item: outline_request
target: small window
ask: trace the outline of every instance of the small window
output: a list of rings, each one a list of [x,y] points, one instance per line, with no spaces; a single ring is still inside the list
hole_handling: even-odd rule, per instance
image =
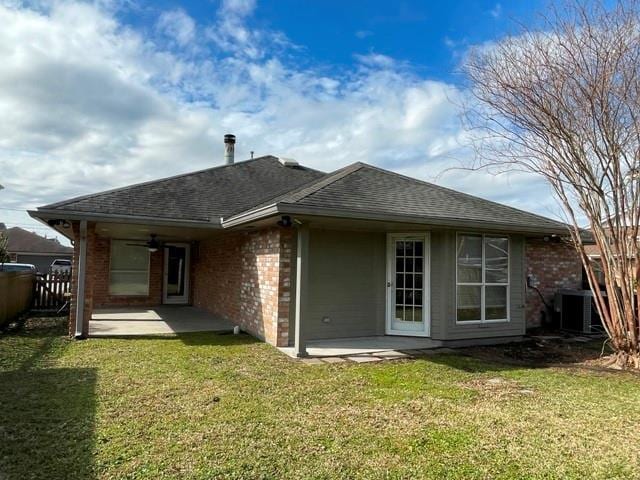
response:
[[[462,323],[472,322],[479,323],[509,320],[508,304],[509,290],[509,241],[507,237],[485,235],[459,234],[457,240],[457,286],[456,290],[457,312],[457,322]]]
[[[134,245],[129,245],[127,241],[117,240],[112,240],[111,245],[110,280],[110,295],[119,295],[144,296],[148,295],[149,275],[149,252],[147,248]]]

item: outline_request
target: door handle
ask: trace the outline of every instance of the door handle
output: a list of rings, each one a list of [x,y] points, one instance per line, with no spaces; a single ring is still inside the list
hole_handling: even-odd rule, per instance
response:
[[[388,281],[387,283],[387,287],[391,287],[392,286],[392,282]]]

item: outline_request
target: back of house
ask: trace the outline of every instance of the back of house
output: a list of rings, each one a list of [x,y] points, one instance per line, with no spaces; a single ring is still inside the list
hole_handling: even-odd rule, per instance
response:
[[[581,288],[581,266],[576,254],[561,240],[568,228],[560,222],[361,163],[353,164],[327,174],[289,160],[267,156],[221,166],[63,201],[39,208],[29,213],[74,241],[73,296],[69,333],[86,337],[93,312],[106,308],[152,307],[165,304],[190,305],[225,319],[275,346],[292,348],[297,355],[304,356],[308,344],[325,339],[396,336],[427,338],[440,345],[493,343],[517,340],[548,315],[538,294],[527,289],[527,279],[536,283],[543,296],[551,297],[557,288]]]

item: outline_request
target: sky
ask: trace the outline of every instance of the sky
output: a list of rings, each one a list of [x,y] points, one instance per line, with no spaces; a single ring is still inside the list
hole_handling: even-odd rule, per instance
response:
[[[54,231],[31,219],[24,210],[71,197],[223,164],[223,134],[236,134],[236,161],[266,154],[293,158],[305,165],[328,172],[358,160],[557,219],[560,209],[541,180],[523,173],[495,174],[459,169],[472,161],[468,132],[460,118],[467,85],[460,69],[469,47],[491,43],[518,29],[516,24],[534,25],[543,2],[437,1],[232,0],[183,2],[168,0],[29,1],[0,0],[0,185],[0,222],[54,236]]]

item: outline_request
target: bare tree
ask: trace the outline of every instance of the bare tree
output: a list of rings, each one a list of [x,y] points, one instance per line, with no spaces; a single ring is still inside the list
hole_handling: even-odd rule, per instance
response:
[[[536,31],[525,29],[492,45],[479,47],[471,52],[464,66],[473,98],[468,114],[478,145],[478,168],[522,169],[542,175],[555,192],[566,215],[571,238],[584,265],[597,307],[616,354],[616,361],[625,366],[640,368],[640,320],[636,295],[640,296],[639,234],[640,202],[640,14],[637,1],[619,2],[609,9],[599,2],[572,2],[552,10],[542,18],[544,24]],[[601,253],[606,296],[599,287],[594,268],[585,251],[583,233],[580,228],[581,222],[586,222]]]

